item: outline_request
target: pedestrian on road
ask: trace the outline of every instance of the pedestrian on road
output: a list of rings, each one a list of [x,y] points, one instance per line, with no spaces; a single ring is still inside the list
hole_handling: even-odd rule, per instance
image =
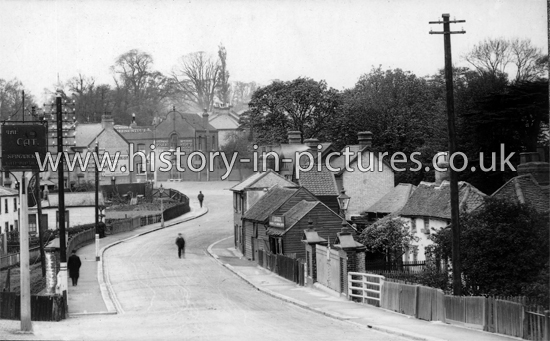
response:
[[[68,260],[68,264],[67,266],[69,271],[69,275],[72,280],[72,284],[73,286],[77,286],[77,284],[79,276],[79,270],[81,266],[81,262],[80,258],[76,255],[76,251],[74,250],[73,250],[71,255]]]
[[[204,198],[204,194],[203,196],[202,191],[199,191],[198,199],[200,204],[201,209],[202,207]]]
[[[175,242],[178,248],[178,257],[180,258],[184,257],[185,253],[185,239],[184,239],[182,234],[180,233],[179,232],[177,239],[176,237],[176,242]]]

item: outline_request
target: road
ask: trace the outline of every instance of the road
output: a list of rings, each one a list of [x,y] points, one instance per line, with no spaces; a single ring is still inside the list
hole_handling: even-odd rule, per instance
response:
[[[138,237],[108,249],[104,256],[107,272],[118,302],[123,311],[116,315],[74,317],[57,323],[33,322],[41,338],[51,339],[80,340],[256,340],[348,340],[356,338],[375,340],[404,340],[398,336],[385,334],[321,315],[274,298],[255,289],[211,258],[205,251],[210,244],[233,234],[232,216],[233,212],[232,193],[227,190],[234,182],[204,183],[185,182],[163,184],[164,187],[171,187],[189,195],[195,201],[199,190],[203,191],[209,213],[197,219]],[[175,238],[180,231],[186,237],[186,258],[178,259]],[[19,339],[35,339],[33,335],[15,335]]]

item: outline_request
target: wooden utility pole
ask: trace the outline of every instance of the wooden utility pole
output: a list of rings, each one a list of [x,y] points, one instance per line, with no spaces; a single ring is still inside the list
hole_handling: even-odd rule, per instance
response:
[[[464,34],[465,30],[457,31],[450,31],[450,23],[464,23],[466,20],[449,20],[450,14],[442,14],[443,21],[428,22],[431,24],[443,24],[443,32],[437,32],[430,31],[430,34],[444,34],[445,72],[447,112],[448,116],[449,152],[449,159],[457,150],[455,128],[454,103],[453,86],[453,75],[451,49],[451,34]],[[460,237],[461,233],[459,221],[459,209],[458,176],[457,172],[453,169],[451,161],[449,162],[451,202],[452,251],[453,292],[453,295],[461,296],[462,291],[461,271],[460,248]]]

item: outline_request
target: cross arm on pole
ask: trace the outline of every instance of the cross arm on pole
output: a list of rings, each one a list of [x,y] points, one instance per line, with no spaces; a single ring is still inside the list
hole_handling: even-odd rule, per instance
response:
[[[430,21],[429,24],[442,24],[447,22],[450,23],[464,23],[467,21],[463,20],[450,20],[448,21]]]
[[[467,32],[464,30],[461,31],[451,31],[447,32],[441,31],[431,31],[428,33],[433,34],[463,34]]]

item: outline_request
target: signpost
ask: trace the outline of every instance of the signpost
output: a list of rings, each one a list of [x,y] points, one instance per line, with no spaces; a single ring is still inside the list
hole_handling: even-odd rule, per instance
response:
[[[19,236],[20,240],[20,290],[21,296],[20,303],[21,331],[26,332],[32,332],[31,311],[29,239],[27,188],[25,173],[26,171],[35,172],[39,170],[36,152],[40,158],[44,159],[47,149],[47,126],[43,123],[38,124],[34,123],[30,124],[21,122],[15,122],[8,124],[4,122],[1,131],[2,155],[2,169],[5,171],[22,171],[19,189],[20,199],[20,214],[19,218],[20,224]]]
[[[284,216],[271,215],[269,221],[269,226],[273,227],[284,228],[285,226],[285,221]]]

